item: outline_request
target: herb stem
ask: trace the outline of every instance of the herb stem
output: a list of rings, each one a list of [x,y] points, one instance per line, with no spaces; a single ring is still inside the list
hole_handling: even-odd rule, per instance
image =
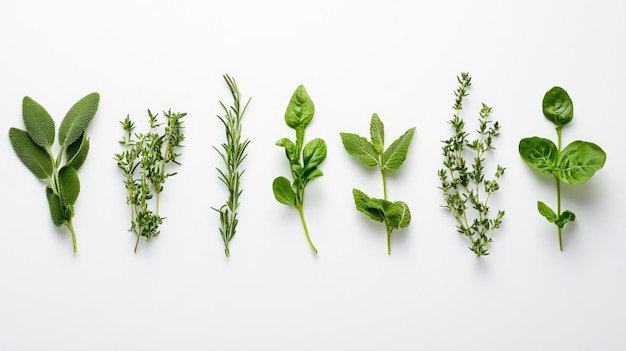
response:
[[[381,172],[382,176],[383,186],[384,200],[387,200],[387,194],[386,177],[385,171],[382,167],[381,169]]]
[[[559,178],[555,176],[556,181],[557,195],[557,215],[559,219],[561,216],[561,182]],[[558,151],[557,155],[559,155],[561,151],[562,137],[562,126],[557,126],[556,129],[558,138],[557,139],[557,151]],[[563,251],[562,240],[562,228],[557,225],[557,229],[559,245],[560,251]]]
[[[387,240],[388,254],[392,253],[391,252],[391,234],[393,229],[385,222],[387,233]]]
[[[65,222],[66,225],[69,229],[71,233],[73,246],[74,252],[77,253],[78,251],[76,237],[75,231],[72,224],[71,220]]]
[[[298,210],[301,220],[309,245],[316,255],[318,254],[318,251],[314,245],[310,237],[308,229],[304,215],[303,208],[301,205],[298,209]]]
[[[140,241],[141,236],[139,232],[137,234],[137,238],[136,243],[134,249],[134,253],[138,252],[137,251],[138,246]]]

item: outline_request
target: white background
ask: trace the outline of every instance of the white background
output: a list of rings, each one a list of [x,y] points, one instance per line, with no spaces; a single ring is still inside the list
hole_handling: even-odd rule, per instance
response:
[[[100,108],[89,130],[92,149],[80,173],[82,189],[74,220],[80,252],[74,255],[68,230],[52,225],[42,185],[17,159],[6,136],[0,143],[1,180],[0,185],[0,350],[623,350],[626,346],[626,239],[622,225],[624,216],[623,159],[626,3],[619,1],[356,1],[51,1],[5,0],[0,3],[0,131],[22,126],[21,101],[27,94],[47,108],[58,124],[73,102],[94,90],[101,94]],[[488,174],[499,163],[508,168],[490,207],[507,210],[503,227],[495,234],[489,256],[477,259],[455,229],[453,217],[439,206],[443,201],[436,172],[441,166],[441,140],[449,137],[456,77],[463,70],[474,76],[464,115],[473,130],[481,101],[490,105],[503,128],[494,153],[488,155]],[[134,255],[122,176],[113,159],[122,132],[118,122],[128,114],[145,127],[146,109],[188,112],[185,147],[179,174],[167,181],[160,212],[167,217],[160,236],[142,244]],[[587,184],[563,187],[563,207],[577,213],[577,220],[564,229],[564,252],[558,250],[556,229],[536,212],[537,199],[555,206],[554,181],[527,168],[516,152],[519,139],[535,135],[556,139],[553,127],[541,114],[541,98],[554,84],[566,88],[575,103],[574,121],[564,129],[564,144],[580,138],[598,143],[608,154],[606,166]],[[413,125],[417,128],[406,163],[388,179],[389,199],[406,201],[414,214],[410,228],[393,232],[391,256],[386,253],[384,226],[355,211],[351,191],[354,186],[375,197],[383,193],[379,174],[362,166],[342,149],[339,131],[368,134],[371,113],[377,112],[385,124],[388,143]],[[320,166],[326,175],[309,184],[305,209],[312,237],[320,252],[316,258],[308,248],[296,211],[275,201],[270,187],[275,176],[288,175],[287,160],[275,141],[295,134],[284,122],[283,114],[293,90],[301,83],[306,86],[317,108],[305,138],[323,137],[328,145],[328,159]],[[224,256],[217,214],[209,208],[221,205],[227,194],[215,177],[220,158],[212,148],[224,139],[218,101],[231,102],[223,74],[235,76],[244,97],[253,96],[242,130],[250,139],[238,233],[231,243],[231,259]]]

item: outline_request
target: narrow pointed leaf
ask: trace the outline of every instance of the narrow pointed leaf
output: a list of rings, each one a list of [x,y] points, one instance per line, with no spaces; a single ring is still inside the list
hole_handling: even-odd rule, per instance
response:
[[[572,120],[573,116],[573,103],[567,92],[562,87],[555,86],[544,95],[542,105],[544,116],[558,126],[564,126]]]
[[[530,138],[525,138],[521,140],[518,146],[518,150],[521,157],[527,164],[536,170],[543,173],[552,174],[556,172],[557,166],[557,159],[558,151],[556,145],[551,140],[537,137],[532,137]]]
[[[414,127],[408,130],[401,136],[392,143],[387,150],[383,153],[382,158],[382,165],[383,169],[389,172],[393,172],[399,168],[405,160],[415,129]]]
[[[97,111],[100,97],[98,93],[91,93],[74,104],[70,109],[60,124],[58,137],[60,146],[66,146],[71,144],[81,137],[87,128]]]
[[[378,155],[379,154],[382,154],[384,150],[384,124],[375,112],[372,116],[370,126],[371,142]]]
[[[378,165],[379,161],[379,154],[371,143],[367,139],[356,134],[350,133],[340,133],[343,145],[349,155],[355,157],[363,163],[368,166],[373,166]]]
[[[44,148],[48,148],[53,144],[55,135],[55,125],[54,121],[45,108],[31,98],[27,96],[23,98],[22,108],[23,118],[28,134],[34,143]]]
[[[90,147],[89,138],[88,139],[85,134],[83,136],[67,147],[66,152],[67,159],[70,160],[65,164],[77,170],[81,167],[85,160],[87,156]]]
[[[560,153],[557,163],[557,171],[556,176],[560,179],[570,184],[580,184],[587,181],[599,170],[604,166],[606,159],[606,153],[597,145],[593,143],[578,140],[571,143]]]
[[[540,201],[537,202],[537,207],[540,214],[547,219],[550,223],[554,223],[557,221],[558,217],[554,211],[547,205],[544,203]]]
[[[26,131],[15,128],[10,128],[9,133],[9,137],[14,150],[21,161],[38,179],[46,179],[52,175],[53,171],[53,165],[50,156],[46,150],[33,142]]]

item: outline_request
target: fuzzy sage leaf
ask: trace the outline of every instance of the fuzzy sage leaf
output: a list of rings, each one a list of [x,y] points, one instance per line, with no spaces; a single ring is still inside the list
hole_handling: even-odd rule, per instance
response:
[[[47,182],[46,193],[52,221],[56,226],[65,225],[71,233],[74,252],[78,251],[75,231],[72,222],[74,214],[74,207],[80,192],[80,183],[77,171],[84,162],[89,151],[89,141],[85,133],[89,124],[97,112],[99,101],[99,93],[91,93],[80,100],[72,106],[59,126],[58,138],[60,149],[56,157],[52,154],[52,147],[55,137],[55,122],[44,107],[29,97],[24,97],[22,104],[23,120],[27,130],[25,131],[15,128],[9,129],[9,137],[14,150],[21,161],[36,177]],[[65,164],[61,163],[65,154]]]
[[[356,209],[376,221],[385,223],[387,234],[387,253],[391,254],[391,235],[393,230],[408,227],[411,219],[409,207],[404,202],[398,201],[393,203],[387,200],[386,174],[397,170],[405,160],[415,128],[411,128],[391,144],[387,150],[384,149],[384,124],[375,112],[371,117],[370,128],[371,143],[365,138],[356,134],[341,132],[340,136],[344,147],[348,154],[354,157],[364,164],[369,167],[378,165],[382,176],[384,199],[371,198],[358,189],[353,189],[353,196]]]
[[[563,251],[562,236],[562,230],[566,223],[574,221],[576,217],[574,213],[568,210],[562,212],[561,203],[561,182],[572,184],[581,184],[586,182],[599,170],[604,166],[606,159],[606,154],[597,144],[578,140],[571,143],[561,150],[562,136],[562,127],[573,120],[573,103],[568,93],[562,87],[552,87],[544,96],[542,103],[543,115],[554,124],[557,134],[557,146],[550,140],[538,137],[525,138],[520,141],[518,150],[521,157],[530,167],[541,172],[553,174],[556,182],[557,202],[557,210],[555,211],[541,201],[537,202],[538,211],[547,221],[556,225],[560,251]]]
[[[292,95],[285,113],[285,121],[288,126],[296,130],[296,140],[294,144],[290,139],[284,138],[277,141],[276,145],[284,148],[289,163],[293,181],[281,176],[274,179],[272,187],[275,198],[279,202],[293,207],[298,211],[309,244],[314,253],[318,252],[311,239],[305,219],[303,208],[305,186],[313,179],[323,175],[322,171],[317,168],[327,156],[327,148],[325,142],[319,138],[311,140],[303,149],[305,128],[312,120],[315,108],[312,101],[303,85],[300,85]]]

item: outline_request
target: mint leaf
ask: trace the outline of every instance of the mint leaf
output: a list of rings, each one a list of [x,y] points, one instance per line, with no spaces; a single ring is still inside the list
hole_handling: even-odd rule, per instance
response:
[[[349,155],[355,157],[363,163],[368,166],[373,166],[379,164],[379,154],[371,143],[367,139],[356,134],[350,133],[340,133],[343,145]]]
[[[409,146],[415,130],[415,127],[408,130],[401,136],[392,143],[387,150],[383,153],[382,158],[382,163],[381,165],[383,169],[389,172],[392,172],[398,169],[402,164],[405,161]]]

